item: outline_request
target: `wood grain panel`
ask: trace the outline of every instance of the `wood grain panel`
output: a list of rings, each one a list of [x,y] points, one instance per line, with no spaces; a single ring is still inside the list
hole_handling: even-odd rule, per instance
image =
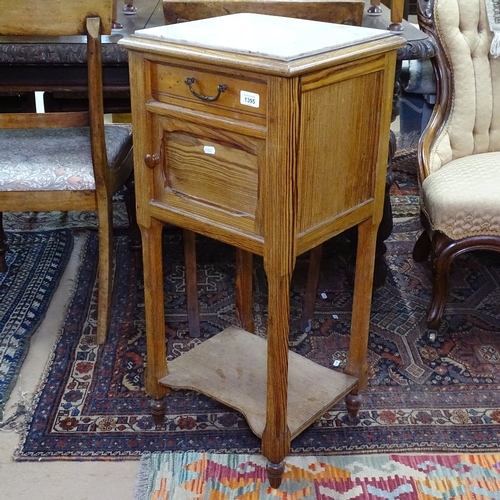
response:
[[[266,371],[268,346],[265,340],[236,327],[230,327],[169,363],[169,374],[159,381],[169,387],[192,389],[202,392],[240,411],[245,415],[252,430],[259,438],[263,434],[266,422],[266,396],[267,380]],[[344,395],[356,385],[355,378],[319,365],[295,353],[290,352],[290,369],[287,382],[289,396],[287,407],[287,422],[292,439],[330,407],[337,398]],[[229,358],[232,363],[226,363]]]
[[[161,143],[160,154],[162,167],[155,170],[155,187],[153,195],[155,203],[188,214],[196,213],[200,220],[197,231],[205,234],[207,219],[215,225],[223,222],[248,234],[260,234],[261,221],[259,181],[259,172],[265,157],[265,140],[260,138],[227,129],[210,127],[184,118],[158,117],[155,128],[158,139]]]
[[[382,72],[377,72],[351,78],[304,93],[302,100],[302,119],[298,175],[299,179],[298,226],[299,233],[328,222],[337,216],[352,210],[373,198],[376,155],[378,143],[379,113],[380,104],[372,101],[381,93]],[[360,108],[366,112],[360,113]]]

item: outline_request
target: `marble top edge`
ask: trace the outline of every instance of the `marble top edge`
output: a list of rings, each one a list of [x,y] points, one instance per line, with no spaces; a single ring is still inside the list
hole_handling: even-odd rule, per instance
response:
[[[133,36],[201,48],[259,56],[264,58],[277,59],[289,62],[297,59],[380,39],[394,36],[388,31],[362,27],[253,13],[239,13],[176,24],[162,26],[135,31]]]

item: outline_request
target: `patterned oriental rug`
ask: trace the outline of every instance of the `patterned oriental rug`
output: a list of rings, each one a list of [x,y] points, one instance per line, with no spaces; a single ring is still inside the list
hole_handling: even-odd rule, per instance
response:
[[[430,296],[430,263],[414,263],[410,254],[421,229],[416,208],[401,208],[397,216],[386,256],[390,271],[385,284],[374,290],[369,347],[369,385],[364,392],[362,405],[357,418],[350,421],[342,401],[292,441],[292,454],[323,455],[424,452],[497,452],[500,448],[500,254],[472,253],[458,260],[452,270],[453,289],[436,342],[430,344],[426,338],[425,315]],[[243,415],[207,397],[188,390],[172,391],[167,398],[167,415],[162,427],[154,427],[143,386],[145,351],[143,287],[140,271],[136,271],[125,237],[116,237],[116,280],[113,317],[107,345],[98,347],[95,342],[96,296],[95,270],[96,235],[91,233],[75,291],[47,372],[34,401],[25,436],[15,459],[19,460],[70,459],[112,459],[137,458],[144,452],[167,451],[189,451],[227,453],[260,453],[260,440],[251,432]],[[167,346],[170,360],[234,323],[234,249],[219,242],[199,237],[198,274],[202,337],[190,338],[187,325],[184,272],[180,231],[168,226],[164,233]],[[298,329],[307,265],[307,254],[298,259],[292,290],[292,319],[290,345],[294,351],[332,369],[341,369],[345,365],[350,330],[352,287],[346,272],[349,250],[343,235],[326,244],[312,330],[307,335]],[[254,312],[257,335],[266,335],[266,282],[260,258],[254,258]],[[411,167],[399,165],[403,186],[405,170]],[[415,154],[408,156],[415,174]]]
[[[7,232],[8,241],[10,248],[6,255],[8,270],[0,274],[0,421],[3,415],[5,404],[16,382],[18,374],[29,348],[31,337],[45,316],[53,294],[56,289],[72,250],[73,238],[70,230],[58,230],[56,231],[28,232]]]
[[[312,500],[346,499],[355,500],[377,499],[420,500],[480,498],[485,499],[497,499],[500,488],[500,455],[424,455],[326,456],[290,456],[286,461],[284,477],[279,489],[270,488],[265,470],[266,460],[260,455],[237,455],[202,453],[165,453],[145,454],[141,461],[134,500],[178,500],[192,498],[203,500],[225,500],[234,498],[252,500],[279,499]]]

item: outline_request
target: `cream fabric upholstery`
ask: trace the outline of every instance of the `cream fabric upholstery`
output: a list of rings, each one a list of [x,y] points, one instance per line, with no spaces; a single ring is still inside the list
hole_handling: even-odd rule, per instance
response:
[[[488,54],[493,36],[490,30],[484,1],[458,0],[440,0],[436,2],[434,14],[440,27],[439,36],[448,48],[447,57],[450,63],[455,84],[450,117],[431,148],[428,165],[428,175],[422,182],[422,206],[431,223],[432,229],[441,231],[454,240],[481,234],[500,235],[500,72],[500,58],[494,58]]]
[[[91,155],[89,131],[88,127],[59,129],[0,129],[0,191],[91,190],[95,190],[95,181]],[[108,162],[111,166],[132,134],[131,127],[127,125],[105,125],[105,131]]]
[[[478,154],[465,157],[452,161],[425,179],[422,185],[422,198],[424,211],[434,227],[439,229],[453,239],[461,239],[465,236],[480,235],[500,235],[500,152]]]

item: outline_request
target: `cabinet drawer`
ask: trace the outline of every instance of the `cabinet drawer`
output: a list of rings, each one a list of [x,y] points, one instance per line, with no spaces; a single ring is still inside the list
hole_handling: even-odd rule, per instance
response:
[[[224,73],[212,72],[197,68],[191,68],[154,63],[151,69],[151,89],[153,97],[160,102],[180,105],[194,109],[198,109],[220,115],[237,117],[241,114],[253,115],[265,117],[267,108],[267,89],[266,82],[254,80],[250,78],[242,78]],[[224,86],[224,90],[219,93],[218,86]],[[200,96],[199,98],[193,94],[190,88]],[[189,79],[193,82],[188,85],[185,81]]]

